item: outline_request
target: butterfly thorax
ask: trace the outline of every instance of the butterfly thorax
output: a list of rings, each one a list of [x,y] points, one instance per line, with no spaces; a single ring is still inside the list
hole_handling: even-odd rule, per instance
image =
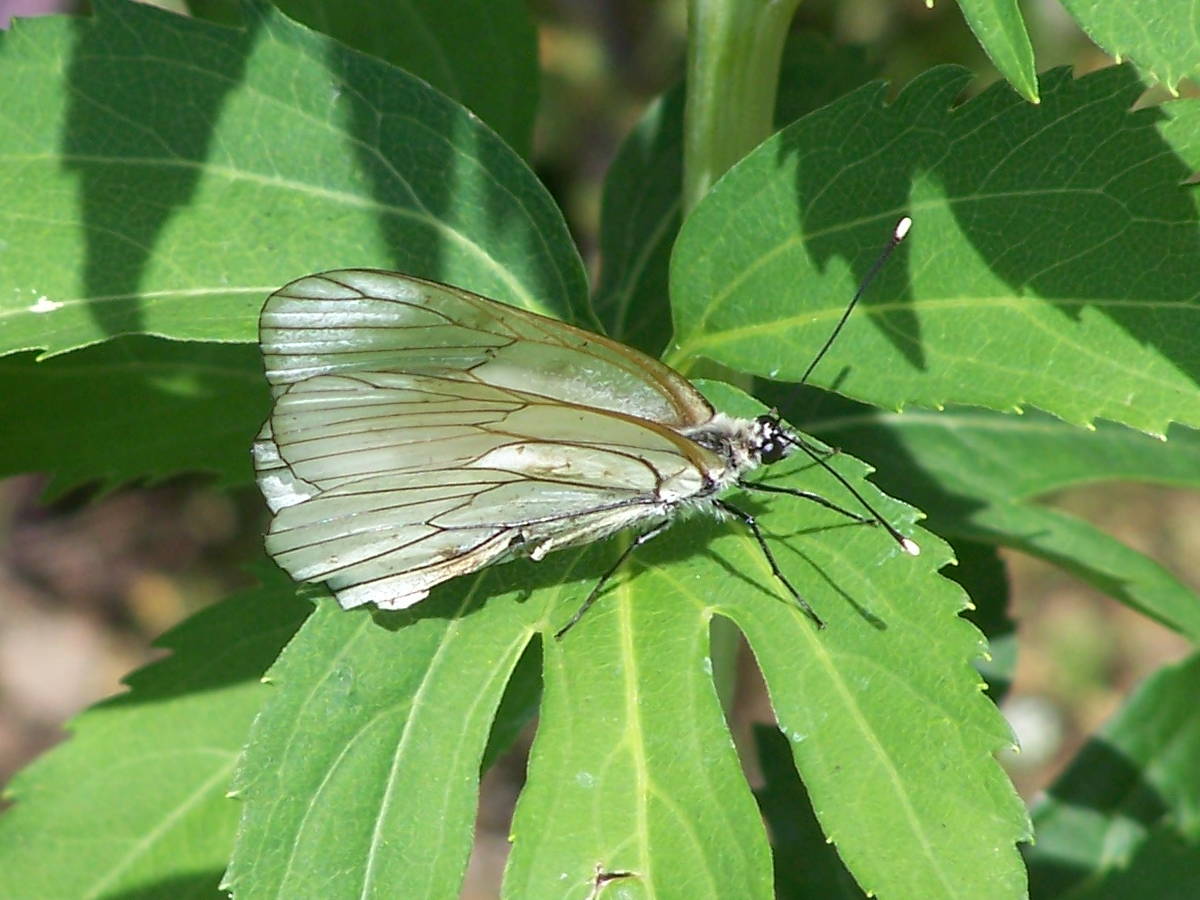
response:
[[[681,431],[685,436],[702,447],[718,455],[724,462],[724,469],[713,475],[713,493],[737,481],[741,475],[761,465],[776,462],[788,455],[794,447],[795,440],[775,415],[765,415],[752,419],[736,418],[717,412],[707,423]]]

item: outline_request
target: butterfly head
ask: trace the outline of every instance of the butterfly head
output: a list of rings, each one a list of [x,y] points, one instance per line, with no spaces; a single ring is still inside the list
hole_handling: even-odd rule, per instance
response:
[[[755,431],[755,443],[759,460],[763,464],[772,464],[783,459],[795,449],[797,443],[795,437],[783,424],[777,412],[758,416],[754,421]]]
[[[785,426],[777,413],[772,412],[752,419],[738,419],[719,412],[708,422],[683,432],[688,438],[719,455],[725,463],[724,470],[714,481],[719,484],[729,483],[740,475],[761,465],[774,463],[786,457],[799,446],[797,437]]]

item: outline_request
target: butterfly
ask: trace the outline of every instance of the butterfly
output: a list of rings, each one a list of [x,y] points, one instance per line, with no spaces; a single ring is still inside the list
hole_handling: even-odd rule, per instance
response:
[[[268,552],[296,581],[325,582],[345,609],[367,604],[391,611],[417,604],[438,584],[518,556],[539,560],[554,550],[589,543],[630,528],[637,533],[557,636],[561,637],[591,606],[605,583],[634,549],[664,531],[681,512],[692,508],[741,521],[753,535],[779,581],[815,624],[820,618],[783,574],[754,517],[719,495],[732,487],[798,496],[821,504],[855,520],[882,524],[905,551],[915,554],[919,548],[878,515],[806,440],[786,426],[775,412],[744,420],[718,412],[688,380],[659,361],[606,337],[454,287],[398,273],[367,269],[343,269],[299,278],[268,297],[260,317],[260,344],[275,406],[252,447],[257,481],[274,516],[265,540]],[[745,480],[747,473],[798,451],[808,454],[848,487],[872,517],[859,516],[814,493]]]

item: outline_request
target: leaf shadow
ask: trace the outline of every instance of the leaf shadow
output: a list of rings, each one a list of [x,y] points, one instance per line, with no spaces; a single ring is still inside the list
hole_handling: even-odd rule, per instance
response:
[[[225,101],[243,80],[245,63],[257,38],[254,22],[241,29],[213,29],[200,41],[186,17],[152,8],[121,10],[125,4],[105,3],[90,17],[74,20],[75,40],[65,78],[70,99],[61,141],[62,168],[75,176],[84,249],[82,284],[88,313],[101,331],[110,336],[147,331],[141,282],[162,233],[176,212],[190,205],[212,151],[212,138]],[[209,77],[180,79],[178,69],[190,62]],[[155,25],[134,27],[126,18],[135,15]]]
[[[858,523],[846,522],[838,524],[817,526],[795,530],[784,535],[764,528],[764,536],[778,548],[782,545],[794,556],[799,557],[806,565],[806,573],[816,575],[832,593],[841,598],[870,627],[878,631],[887,631],[887,623],[857,600],[831,575],[820,566],[812,556],[804,551],[802,542],[793,539],[832,533],[848,528],[854,529],[868,527]],[[767,572],[764,580],[752,577],[720,553],[710,550],[708,556],[733,579],[753,588],[757,592],[764,592],[774,599],[804,614],[787,592],[786,588]],[[764,506],[761,501],[739,505],[761,510]],[[723,527],[738,528],[737,523],[730,522]],[[788,503],[789,499],[777,498],[776,503]],[[794,502],[803,503],[801,498],[789,498]],[[753,536],[747,533],[745,538],[753,542]],[[761,549],[756,547],[753,552],[761,553]]]
[[[412,76],[396,79],[387,92],[364,90],[379,78],[380,61],[364,55],[347,54],[342,46],[330,41],[326,62],[360,174],[377,209],[376,226],[393,270],[456,285],[499,301],[527,307],[534,303],[567,319],[592,328],[596,323],[587,303],[582,267],[573,245],[547,233],[561,223],[557,209],[532,196],[534,180],[517,153],[483,122],[430,85]],[[540,262],[539,270],[519,269],[516,260]]]
[[[523,557],[491,564],[473,575],[461,577],[434,587],[428,598],[405,610],[371,612],[377,623],[390,630],[397,630],[423,619],[467,619],[492,599],[511,594],[523,605],[537,598],[545,605],[533,612],[534,616],[545,615],[558,625],[564,624],[608,571],[626,544],[638,532],[628,529],[596,543],[558,549],[537,562]],[[635,578],[639,570],[682,562],[697,551],[697,529],[703,529],[706,523],[697,516],[684,520],[675,521],[665,534],[637,548],[626,563]],[[605,583],[588,615],[600,610],[614,585],[627,576],[617,572]]]
[[[914,457],[887,423],[877,420],[881,414],[871,407],[815,389],[806,389],[790,400],[793,418],[824,439],[862,458],[880,462],[880,468],[870,479],[888,494],[914,504],[928,515],[927,527],[953,544],[961,565],[946,569],[945,574],[966,588],[976,607],[964,613],[989,639],[994,651],[993,659],[980,664],[994,699],[1006,691],[1016,657],[1016,624],[1007,614],[1008,588],[1004,567],[995,554],[1000,546],[1044,560],[1126,604],[1178,630],[1181,624],[1146,602],[1136,577],[1123,577],[1119,571],[1105,568],[1104,564],[1057,548],[1055,542],[1042,539],[1053,532],[1058,522],[1050,510],[1038,515],[1039,507],[1028,506],[1030,513],[1015,520],[989,517],[1000,505],[992,502],[984,491],[974,494],[959,493],[951,486],[955,477],[947,478],[932,466],[932,456]],[[772,385],[760,389],[767,398],[786,389]]]
[[[108,710],[167,702],[175,698],[212,692],[241,683],[251,683],[261,679],[313,610],[312,604],[299,598],[281,571],[270,576],[263,588],[236,595],[195,613],[157,639],[154,644],[171,650],[171,654],[136,670],[124,679],[130,690],[102,701],[91,708]]]
[[[179,900],[220,900],[227,897],[227,893],[218,889],[224,873],[223,868],[161,878],[142,886],[96,894],[97,900]]]
[[[622,143],[606,175],[601,215],[600,245],[601,271],[592,302],[610,335],[655,357],[668,345],[672,330],[669,277],[671,251],[681,222],[684,83],[679,83],[664,92]],[[860,47],[834,46],[825,35],[794,30],[788,37],[780,73],[774,120],[779,128],[827,104],[878,75],[879,67]]]
[[[1144,90],[1132,65],[1103,69],[1075,79],[1067,68],[1042,74],[1042,104],[1028,104],[1002,82],[964,103],[957,103],[971,75],[955,67],[936,67],[913,80],[892,103],[884,105],[884,85],[870,85],[817,112],[783,134],[778,146],[778,164],[794,169],[799,226],[809,256],[822,270],[841,257],[861,282],[881,246],[881,217],[897,218],[906,211],[915,218],[914,234],[922,227],[922,202],[945,205],[979,260],[1006,285],[1014,304],[1031,292],[1076,321],[1092,310],[1108,317],[1145,345],[1155,347],[1183,371],[1200,379],[1200,361],[1188,345],[1184,328],[1172,326],[1195,292],[1200,276],[1195,202],[1182,186],[1194,172],[1158,132],[1169,113],[1157,108],[1132,109]],[[898,263],[889,263],[862,301],[863,310],[914,368],[926,369],[921,326],[914,312],[902,244]],[[1155,266],[1154,279],[1129,260],[1139,247],[1171,248]],[[961,296],[970,298],[973,285],[962,285]]]
[[[973,607],[961,614],[984,634],[988,642],[988,657],[973,662],[986,682],[986,694],[998,705],[1009,691],[1015,673],[1018,647],[1016,621],[1008,615],[1009,588],[1006,564],[999,555],[997,546],[954,536],[949,540],[959,564],[943,570],[943,574],[960,585],[971,599]]]
[[[556,627],[565,623],[600,581],[636,531],[628,530],[598,543],[559,549],[537,563],[524,557],[493,564],[470,576],[464,576],[434,587],[428,598],[407,609],[391,611],[371,609],[369,614],[378,625],[394,632],[426,619],[447,620],[468,619],[494,598],[515,594],[518,603],[526,604],[536,596],[546,605],[533,613],[547,615]],[[605,582],[587,615],[593,615],[603,609],[611,591],[627,577],[636,579],[639,573],[682,563],[700,553],[728,574],[730,581],[742,584],[792,607],[794,603],[782,585],[775,582],[767,569],[763,577],[746,572],[711,544],[723,535],[737,535],[753,542],[753,538],[739,523],[697,513],[676,519],[664,534],[635,549],[626,565],[629,575],[618,572]],[[857,601],[790,541],[787,549],[800,555],[834,592],[842,596],[869,625],[884,630],[887,624]],[[820,534],[848,527],[864,527],[855,523],[839,523],[800,530],[784,536],[767,530],[765,536],[777,549],[781,541],[810,534]],[[761,500],[752,500],[744,505],[757,511],[767,508]],[[792,498],[778,498],[783,503]]]
[[[1109,859],[1109,875],[1114,874],[1128,885],[1140,883],[1154,871],[1151,861],[1162,850],[1149,838],[1164,827],[1178,838],[1186,838],[1171,820],[1174,812],[1167,800],[1145,776],[1144,768],[1102,737],[1093,737],[1079,752],[1068,769],[1049,790],[1049,800],[1062,809],[1064,816],[1087,814],[1089,819],[1099,814],[1110,822],[1109,828],[1114,836],[1124,831],[1125,849],[1131,857],[1119,866],[1114,861],[1122,855],[1120,846],[1107,847],[1103,855]],[[1053,844],[1023,845],[1030,876],[1031,897],[1060,897],[1105,873],[1069,856],[1081,850],[1079,846],[1063,847],[1063,855],[1056,854]],[[1141,826],[1140,838],[1128,829],[1131,822]],[[1118,896],[1101,889],[1095,896]],[[1193,871],[1195,858],[1193,849],[1188,853]]]
[[[753,736],[765,783],[755,791],[755,796],[770,831],[773,854],[776,897],[780,900],[799,900],[811,897],[865,897],[839,857],[834,844],[827,839],[814,813],[807,790],[797,771],[788,740],[776,727],[754,725]]]
[[[960,565],[948,567],[942,573],[965,589],[974,606],[961,614],[983,632],[993,649],[993,660],[978,664],[989,685],[989,695],[996,701],[1007,691],[1015,664],[1015,622],[1007,615],[1008,587],[1004,569],[993,544],[984,543],[984,534],[968,538],[958,534],[951,524],[970,520],[973,514],[987,507],[982,498],[952,493],[936,472],[930,471],[903,446],[887,428],[869,424],[878,410],[819,389],[805,388],[797,392],[792,386],[760,382],[759,394],[768,400],[776,398],[787,418],[828,443],[855,456],[880,463],[880,468],[871,474],[870,481],[888,495],[912,504],[927,514],[926,528],[944,537],[948,532]]]
[[[1011,494],[992,483],[1001,476],[1012,479],[1014,446],[972,439],[969,425],[959,436],[961,420],[1001,423],[1010,417],[995,412],[958,410],[945,419],[945,433],[929,440],[932,416],[918,416],[915,427],[906,426],[905,416],[891,416],[854,401],[808,388],[793,400],[791,417],[812,432],[862,458],[879,461],[882,467],[870,479],[887,493],[917,506],[928,515],[927,527],[953,545],[959,564],[943,572],[966,589],[975,606],[962,614],[988,636],[992,657],[976,664],[989,684],[989,694],[998,701],[1008,689],[1017,656],[1016,625],[1007,612],[1009,589],[1004,561],[996,554],[998,548],[1016,551],[1045,561],[1174,630],[1189,634],[1187,591],[1181,587],[1179,603],[1159,601],[1137,568],[1131,568],[1104,548],[1124,546],[1086,522],[1034,503],[1029,499],[1073,480],[1060,473],[1037,485],[1034,495],[1017,489]],[[1169,470],[1143,465],[1107,473],[1103,477],[1141,478]],[[1064,535],[1100,536],[1100,552],[1080,552]],[[1160,443],[1139,435],[1138,440],[1157,453]],[[769,397],[786,389],[768,384],[760,392]],[[1094,439],[1102,441],[1125,430],[1113,425],[1114,430]],[[1036,453],[1028,462],[1031,471],[1039,471]],[[1015,456],[1015,466],[1025,467],[1027,457]],[[989,461],[1005,463],[999,470],[990,467]],[[938,470],[944,460],[947,471]]]

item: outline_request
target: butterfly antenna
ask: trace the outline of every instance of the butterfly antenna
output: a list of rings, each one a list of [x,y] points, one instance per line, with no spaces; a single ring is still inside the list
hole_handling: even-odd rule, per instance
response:
[[[894,251],[908,234],[912,224],[912,218],[905,216],[898,221],[888,242],[870,268],[832,331],[797,383],[796,388],[804,385],[815,368],[833,344],[856,306]],[[887,532],[906,553],[914,556],[920,554],[920,548],[915,542],[903,535],[872,507],[860,493],[817,452],[802,439],[789,439],[792,443],[838,480]]]
[[[912,218],[905,216],[899,220],[888,243],[879,255],[863,279],[850,302],[846,307],[839,321],[800,379],[798,385],[805,384],[812,372],[830,348],[842,329],[857,304],[896,248],[906,237],[912,225]]]

